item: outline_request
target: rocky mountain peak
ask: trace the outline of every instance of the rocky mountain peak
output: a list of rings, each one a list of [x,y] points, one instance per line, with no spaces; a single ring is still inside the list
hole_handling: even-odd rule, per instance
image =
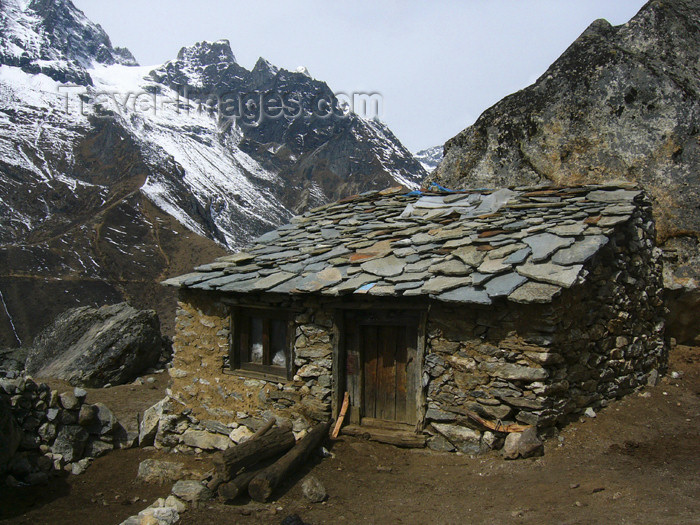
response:
[[[181,48],[176,59],[192,67],[198,67],[216,65],[224,65],[237,64],[236,59],[232,51],[230,43],[227,39],[222,39],[214,42],[204,41],[198,42],[190,46]]]
[[[69,0],[3,0],[0,4],[0,63],[21,67],[26,72],[34,74],[41,72],[58,81],[64,82],[68,81],[91,85],[92,81],[86,71],[96,63],[108,65],[117,64],[132,66],[138,65],[132,54],[126,48],[114,48],[108,36],[100,26],[92,22]]]

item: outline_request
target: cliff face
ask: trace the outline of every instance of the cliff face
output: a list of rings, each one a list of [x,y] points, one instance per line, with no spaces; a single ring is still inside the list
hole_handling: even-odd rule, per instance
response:
[[[474,124],[446,143],[444,161],[427,179],[449,187],[493,187],[527,184],[574,184],[624,180],[638,183],[650,193],[654,202],[658,239],[666,254],[665,283],[669,289],[692,291],[683,307],[699,306],[700,264],[698,240],[700,236],[700,4],[692,0],[652,0],[626,24],[614,27],[604,20],[595,21],[534,84],[505,98],[484,112]]]

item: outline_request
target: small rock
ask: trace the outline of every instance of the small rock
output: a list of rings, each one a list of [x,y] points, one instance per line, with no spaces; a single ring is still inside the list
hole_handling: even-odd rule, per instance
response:
[[[181,479],[185,471],[183,463],[159,460],[151,459],[146,459],[139,464],[137,478],[141,481],[148,483],[158,483],[162,484],[168,482],[173,482]]]
[[[584,412],[585,417],[594,418],[596,417],[596,412],[590,407],[588,407]]]
[[[87,404],[83,404],[80,409],[78,418],[78,422],[81,426],[86,427],[92,425],[97,419],[98,412],[98,408],[94,405]]]
[[[327,492],[323,484],[314,476],[307,476],[303,481],[301,486],[304,496],[310,501],[314,503],[319,503],[323,501],[327,498]]]
[[[244,426],[239,426],[239,427],[230,432],[228,436],[231,440],[237,444],[241,443],[245,441],[250,438],[254,434],[251,430]]]
[[[570,486],[571,489],[575,489],[580,487],[580,484],[578,483],[572,483]]]
[[[78,387],[75,387],[73,393],[74,395],[81,403],[84,402],[87,396],[87,391],[82,388]]]
[[[225,450],[232,445],[232,440],[227,436],[226,436],[205,431],[188,430],[183,433],[182,442],[186,445],[204,450]]]
[[[211,499],[213,495],[211,491],[205,485],[198,481],[190,480],[181,480],[176,482],[172,489],[172,494],[185,501],[192,502],[199,502]]]
[[[187,507],[183,501],[177,497],[173,495],[169,495],[165,500],[164,505],[166,507],[171,507],[176,509],[180,513],[185,512]]]
[[[80,408],[80,402],[73,392],[63,392],[65,393],[59,394],[59,398],[60,404],[64,409],[71,410],[76,410]]]
[[[543,444],[537,435],[536,429],[533,427],[527,429],[521,433],[510,433],[506,438],[502,452],[502,456],[506,459],[516,459],[519,457],[526,458],[534,456],[540,456],[544,454],[544,449]]]

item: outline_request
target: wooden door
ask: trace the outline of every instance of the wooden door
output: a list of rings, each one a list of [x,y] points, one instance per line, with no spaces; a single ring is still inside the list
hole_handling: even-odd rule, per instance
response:
[[[406,327],[394,325],[363,325],[361,329],[361,348],[364,354],[363,365],[363,417],[409,423],[411,419],[407,413],[407,363]]]
[[[351,401],[351,420],[357,423],[362,419],[387,421],[414,425],[417,421],[416,402],[420,380],[416,355],[417,351],[417,320],[404,314],[391,316],[385,312],[348,315],[346,325],[346,382]]]

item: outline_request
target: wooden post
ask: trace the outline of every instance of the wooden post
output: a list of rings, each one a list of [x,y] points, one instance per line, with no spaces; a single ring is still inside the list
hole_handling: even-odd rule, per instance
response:
[[[331,436],[332,440],[337,438],[343,423],[349,404],[349,393],[346,391],[344,395],[343,403],[334,428]]]
[[[300,467],[306,460],[310,454],[322,441],[327,434],[330,426],[330,422],[325,422],[317,425],[288,452],[273,464],[259,472],[250,482],[248,488],[249,495],[256,501],[260,502],[264,502],[268,500],[274,490],[286,476]]]

